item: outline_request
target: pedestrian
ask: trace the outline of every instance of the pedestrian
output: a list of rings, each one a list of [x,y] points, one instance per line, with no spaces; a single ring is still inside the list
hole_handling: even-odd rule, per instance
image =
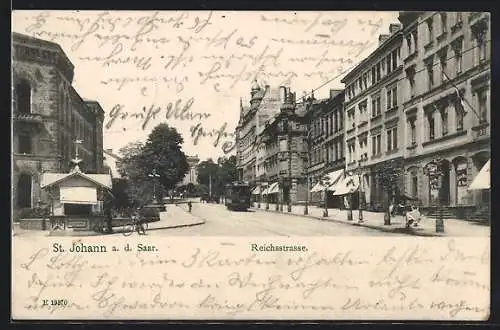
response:
[[[188,207],[190,213],[192,209],[192,202],[190,201],[188,201]]]

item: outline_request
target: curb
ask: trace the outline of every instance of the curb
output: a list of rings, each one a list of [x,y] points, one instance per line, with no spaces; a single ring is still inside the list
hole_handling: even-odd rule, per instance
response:
[[[332,218],[319,217],[310,215],[306,215],[272,210],[268,210],[252,207],[250,208],[256,211],[274,213],[309,218],[322,221],[327,221],[339,223],[354,226],[363,227],[389,233],[398,233],[405,234],[410,236],[433,237],[442,237],[446,236],[445,234],[433,233],[419,232],[415,231],[410,228],[410,231],[404,229],[407,228],[386,228],[374,225],[353,222],[351,223],[336,219]]]
[[[169,226],[154,228],[149,229],[146,231],[152,231],[166,229],[170,229],[186,227],[191,227],[200,225],[205,224],[205,221],[203,220],[193,223],[185,224],[182,224]]]

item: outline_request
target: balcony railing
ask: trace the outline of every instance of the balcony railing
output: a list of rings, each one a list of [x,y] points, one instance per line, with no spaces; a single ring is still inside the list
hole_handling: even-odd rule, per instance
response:
[[[43,119],[42,115],[38,114],[30,113],[16,113],[14,116],[15,121],[28,123],[32,123],[39,124],[43,123]]]

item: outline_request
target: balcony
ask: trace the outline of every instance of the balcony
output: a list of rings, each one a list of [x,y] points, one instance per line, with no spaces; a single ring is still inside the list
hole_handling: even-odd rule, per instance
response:
[[[41,124],[43,123],[43,119],[42,115],[38,114],[30,113],[15,113],[14,116],[14,120],[17,122],[30,123],[37,124]]]

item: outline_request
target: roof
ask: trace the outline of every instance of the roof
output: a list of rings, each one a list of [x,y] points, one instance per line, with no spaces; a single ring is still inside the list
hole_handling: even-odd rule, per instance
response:
[[[403,34],[402,30],[400,29],[389,36],[389,38],[385,40],[382,44],[378,45],[376,49],[372,52],[360,62],[341,79],[341,83],[345,83],[362,70],[366,68],[366,64],[370,62],[374,57],[382,52],[382,50],[395,40],[400,37],[402,38]]]
[[[107,174],[86,174],[80,171],[76,171],[68,173],[42,173],[40,188],[46,188],[60,183],[71,178],[80,177],[93,183],[100,186],[110,189],[112,188],[112,180],[111,175]]]
[[[22,44],[28,44],[32,45],[36,47],[45,47],[54,51],[60,52],[63,56],[63,58],[67,65],[69,65],[71,69],[75,69],[73,64],[60,45],[54,42],[49,41],[42,39],[37,38],[27,35],[15,32],[12,32],[12,42]]]

